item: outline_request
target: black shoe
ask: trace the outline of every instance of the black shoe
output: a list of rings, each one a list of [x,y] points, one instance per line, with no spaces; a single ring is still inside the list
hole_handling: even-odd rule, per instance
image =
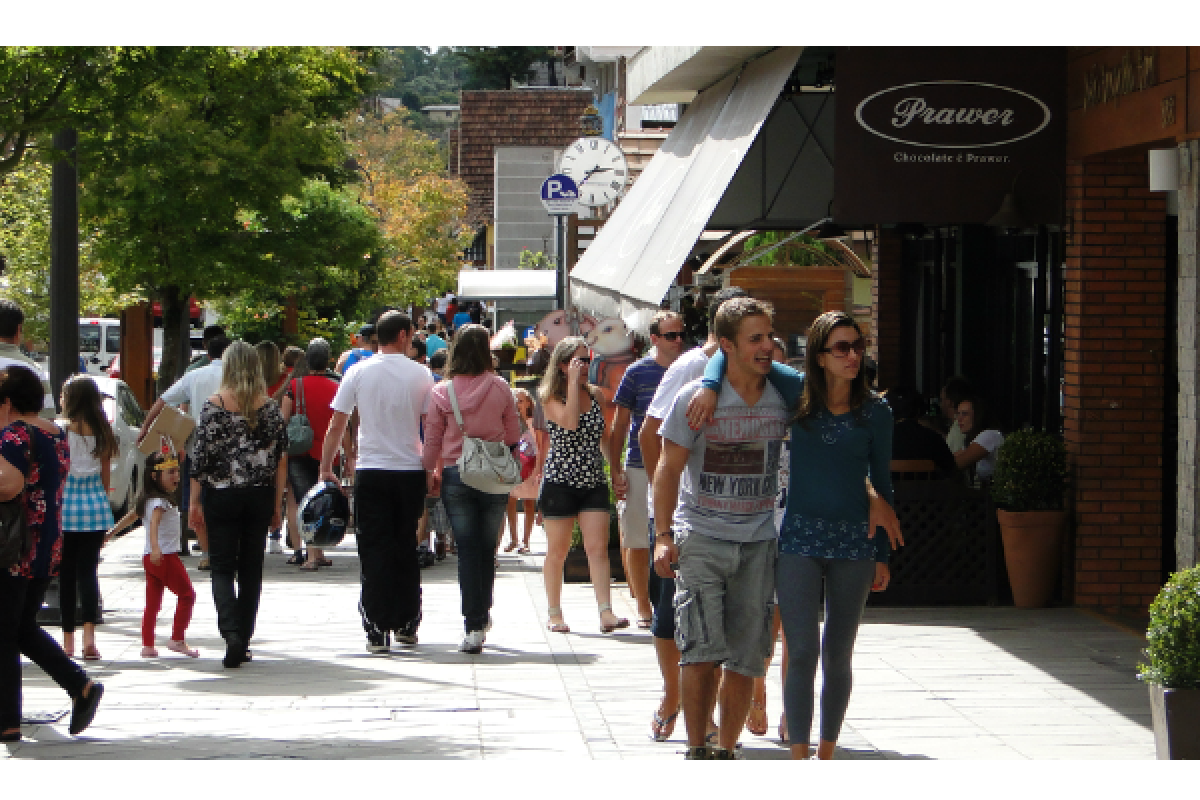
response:
[[[224,667],[229,668],[236,668],[246,661],[246,643],[238,634],[232,634],[226,638],[227,644],[227,650],[222,662]]]
[[[0,733],[0,743],[16,743],[22,741],[22,734],[19,730],[14,732],[4,733]]]
[[[81,733],[90,725],[93,720],[104,692],[104,686],[99,683],[93,682],[87,695],[75,699],[72,710],[69,731],[70,735],[77,735]]]
[[[390,650],[390,636],[388,632],[382,632],[375,631],[367,633],[368,642],[366,648],[368,653],[375,654],[387,654]]]
[[[418,549],[418,556],[419,566],[422,568],[427,568],[433,566],[436,562],[436,556],[428,547],[423,544]]]
[[[707,745],[701,745],[699,746],[689,746],[685,754],[685,760],[711,760],[712,756]]]

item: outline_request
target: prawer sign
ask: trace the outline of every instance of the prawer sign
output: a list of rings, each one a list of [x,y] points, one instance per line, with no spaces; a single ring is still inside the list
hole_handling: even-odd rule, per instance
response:
[[[577,208],[578,192],[577,187],[572,178],[562,174],[554,174],[544,181],[541,188],[541,200],[547,212],[551,215],[569,215],[576,212]]]
[[[904,84],[877,91],[860,102],[855,110],[855,119],[864,129],[881,138],[916,147],[961,149],[994,147],[1010,144],[1034,136],[1049,125],[1052,115],[1045,103],[1027,92],[997,84],[969,81],[944,80]]]

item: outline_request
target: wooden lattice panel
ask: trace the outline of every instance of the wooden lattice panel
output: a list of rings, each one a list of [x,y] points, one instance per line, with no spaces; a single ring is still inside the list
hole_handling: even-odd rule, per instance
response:
[[[906,544],[891,558],[891,584],[884,593],[872,593],[870,603],[877,605],[946,605],[993,604],[997,601],[999,540],[994,511],[986,491],[965,488],[959,481],[902,481],[895,481],[895,506]]]

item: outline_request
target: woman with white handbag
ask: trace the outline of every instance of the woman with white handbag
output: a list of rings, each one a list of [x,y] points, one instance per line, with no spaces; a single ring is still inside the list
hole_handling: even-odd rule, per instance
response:
[[[520,442],[520,429],[515,404],[508,383],[493,371],[488,330],[480,325],[467,324],[458,331],[450,344],[445,380],[436,384],[429,396],[424,419],[423,465],[430,476],[431,495],[442,495],[458,550],[458,572],[465,632],[460,651],[479,654],[490,626],[496,565],[494,555],[511,490],[520,482],[520,466],[512,451]]]

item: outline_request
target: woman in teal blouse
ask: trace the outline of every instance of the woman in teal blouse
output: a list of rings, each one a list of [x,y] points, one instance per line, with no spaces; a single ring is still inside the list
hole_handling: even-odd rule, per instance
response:
[[[809,758],[816,668],[819,659],[823,669],[819,759],[831,759],[849,701],[852,682],[852,651],[869,591],[883,591],[889,582],[889,537],[873,534],[866,482],[891,506],[893,500],[890,467],[893,424],[890,409],[868,388],[862,365],[866,342],[855,320],[843,312],[826,312],[809,329],[805,376],[784,365],[774,364],[770,380],[796,410],[791,429],[790,481],[785,515],[780,534],[776,587],[790,662],[784,687],[784,703],[793,758]],[[720,351],[708,364],[703,385],[715,391],[723,378],[725,361]],[[822,583],[826,599],[825,631],[822,639],[819,618]]]

